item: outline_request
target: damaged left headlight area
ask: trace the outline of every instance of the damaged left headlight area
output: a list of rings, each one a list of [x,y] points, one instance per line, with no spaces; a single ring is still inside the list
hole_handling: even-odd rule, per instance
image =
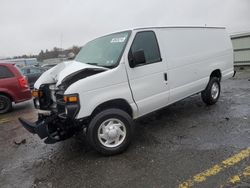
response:
[[[38,120],[34,123],[19,117],[19,120],[23,126],[30,132],[38,135],[41,139],[45,139],[45,143],[49,144],[64,140],[71,137],[76,133],[83,129],[83,120],[77,120],[76,117],[80,109],[80,103],[78,94],[65,95],[64,87],[60,86],[58,87],[54,84],[44,84],[39,87],[39,89],[32,92],[35,108],[39,109],[38,112]]]
[[[53,90],[52,90],[49,88],[53,85],[51,84],[42,84],[38,90],[36,89],[32,91],[32,94],[35,108],[43,110],[53,110],[53,112],[56,106],[55,101],[54,99],[53,101]]]

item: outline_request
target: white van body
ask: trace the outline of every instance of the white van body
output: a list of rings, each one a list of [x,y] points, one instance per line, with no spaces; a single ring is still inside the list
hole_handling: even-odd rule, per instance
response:
[[[203,91],[207,85],[212,72],[217,69],[221,71],[222,80],[232,77],[234,72],[233,63],[233,51],[231,41],[224,28],[192,27],[168,27],[164,28],[150,28],[134,29],[131,35],[126,48],[118,66],[114,69],[80,80],[69,87],[64,94],[79,93],[81,103],[84,108],[81,108],[76,119],[89,116],[97,106],[107,101],[115,99],[124,99],[130,104],[133,111],[133,118],[135,119],[141,116],[149,113],[199,92]],[[136,33],[149,30],[155,32],[162,57],[162,62],[147,65],[134,68],[130,68],[127,57],[130,46]],[[46,82],[50,83],[55,81],[57,86],[61,83],[62,79],[77,70],[92,67],[89,65],[73,61],[71,62],[66,62],[46,72],[35,84],[35,88],[39,89],[40,85]],[[164,80],[164,73],[167,73],[168,81]],[[55,80],[51,81],[52,77]]]
[[[100,73],[89,76],[74,82],[64,91],[64,95],[78,94],[80,103],[80,108],[74,119],[79,120],[90,117],[98,106],[111,101],[123,101],[127,103],[132,111],[131,115],[133,120],[140,117],[197,93],[201,92],[205,90],[213,73],[218,74],[219,81],[227,79],[233,76],[234,72],[233,63],[233,50],[230,38],[227,33],[225,28],[219,27],[155,27],[153,28],[143,28],[130,30],[127,42],[118,63],[116,67],[112,68],[107,68],[88,64],[75,60],[61,63],[46,72],[39,78],[34,87],[39,90],[42,84],[49,84],[52,93],[56,91],[66,77],[80,70],[87,69],[103,69]],[[154,33],[159,50],[160,57],[158,61],[151,63],[146,63],[140,66],[131,67],[128,56],[129,52],[137,34],[148,32]],[[109,42],[123,42],[122,37]],[[56,97],[52,95],[52,98],[56,106]]]

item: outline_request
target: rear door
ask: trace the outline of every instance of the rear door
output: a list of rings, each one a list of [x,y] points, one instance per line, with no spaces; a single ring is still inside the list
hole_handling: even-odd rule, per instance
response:
[[[154,31],[141,31],[136,33],[127,56],[131,56],[134,52],[142,50],[144,51],[146,61],[144,64],[140,64],[134,67],[135,68],[130,67],[128,58],[126,61],[126,66],[130,85],[134,99],[139,109],[139,116],[149,113],[164,106],[168,105],[169,89],[167,81],[166,63],[164,59],[162,59],[159,44],[158,45],[157,37]]]

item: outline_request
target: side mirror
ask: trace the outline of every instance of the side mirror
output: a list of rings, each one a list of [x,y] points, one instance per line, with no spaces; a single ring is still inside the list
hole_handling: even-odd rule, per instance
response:
[[[133,51],[132,56],[129,61],[130,67],[133,68],[137,65],[142,64],[144,64],[146,61],[145,57],[144,50],[139,50],[134,52]]]

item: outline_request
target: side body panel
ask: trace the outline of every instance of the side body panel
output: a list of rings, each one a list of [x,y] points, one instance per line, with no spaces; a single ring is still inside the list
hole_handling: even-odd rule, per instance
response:
[[[18,84],[17,79],[16,77],[11,77],[13,78],[6,78],[0,79],[0,93],[6,94],[7,95],[11,97],[11,98],[14,102],[18,101],[17,88],[19,89],[19,88]]]
[[[166,29],[159,29],[159,39],[163,44],[162,50],[164,53],[168,67],[170,94],[169,103],[172,103],[199,92],[205,89],[212,71],[219,69],[222,74],[222,79],[227,78],[233,75],[233,60],[232,45],[229,37],[226,33],[225,29],[207,28],[170,28]]]

